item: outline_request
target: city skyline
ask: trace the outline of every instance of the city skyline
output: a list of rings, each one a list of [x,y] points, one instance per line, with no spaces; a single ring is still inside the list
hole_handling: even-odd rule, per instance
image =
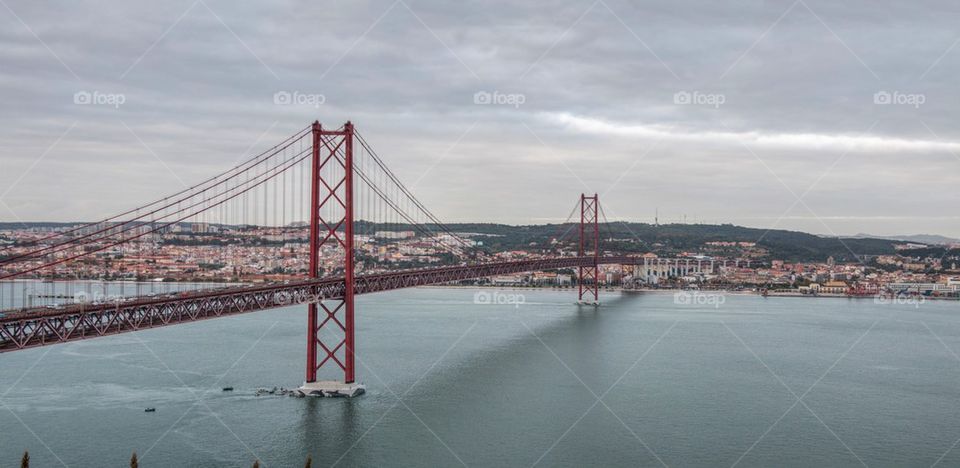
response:
[[[673,11],[607,0],[582,3],[558,3],[546,15],[541,7],[418,4],[404,1],[374,2],[299,16],[273,13],[265,7],[192,0],[137,8],[119,4],[49,6],[11,2],[0,10],[5,54],[4,123],[0,136],[6,143],[0,181],[0,221],[68,221],[100,219],[201,180],[317,118],[332,126],[349,119],[366,129],[398,175],[445,221],[538,224],[563,220],[531,216],[535,213],[566,213],[570,192],[600,192],[611,219],[643,222],[683,220],[796,230],[823,235],[890,235],[937,234],[960,238],[960,223],[953,213],[960,137],[952,127],[957,94],[950,79],[960,64],[952,27],[958,13],[952,5],[901,6],[895,3],[790,1],[748,5],[734,11],[695,1]],[[39,188],[56,181],[56,193]]]

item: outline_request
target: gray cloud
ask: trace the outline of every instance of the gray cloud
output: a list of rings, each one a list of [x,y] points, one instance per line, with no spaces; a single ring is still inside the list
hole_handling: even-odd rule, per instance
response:
[[[657,207],[665,218],[802,229],[823,234],[865,232],[881,234],[931,232],[960,236],[960,223],[948,215],[957,202],[960,132],[956,125],[960,95],[952,79],[960,67],[959,5],[947,1],[918,5],[889,1],[750,1],[733,5],[702,1],[644,3],[613,0],[578,2],[430,2],[413,0],[354,2],[229,2],[217,0],[142,3],[90,2],[47,3],[4,0],[10,9],[0,7],[0,165],[2,192],[20,179],[2,200],[25,220],[97,219],[167,193],[226,168],[263,134],[260,149],[316,119],[335,124],[352,119],[402,179],[411,183],[430,170],[415,191],[442,219],[522,223],[564,217],[581,190],[602,193],[610,216],[650,221]],[[124,94],[120,108],[74,105],[73,94],[82,90]],[[273,105],[272,94],[282,90],[324,94],[321,107]],[[524,94],[520,108],[473,104],[476,91]],[[724,96],[722,106],[676,104],[676,93]],[[924,96],[922,105],[874,103],[879,92]],[[77,126],[27,174],[36,159],[74,122]],[[816,183],[801,203],[784,213],[807,188]],[[0,205],[0,220],[16,219]],[[473,125],[448,155],[437,160]]]

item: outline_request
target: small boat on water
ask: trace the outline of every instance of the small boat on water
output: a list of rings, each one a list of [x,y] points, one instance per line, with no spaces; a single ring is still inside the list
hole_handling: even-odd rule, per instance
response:
[[[156,410],[155,408],[151,407],[144,409],[145,412],[155,412]]]
[[[235,389],[232,387],[225,387],[221,390],[224,392],[231,392]]]

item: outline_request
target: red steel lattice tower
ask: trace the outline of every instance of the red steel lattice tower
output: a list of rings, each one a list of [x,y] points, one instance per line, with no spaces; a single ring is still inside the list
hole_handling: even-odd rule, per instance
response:
[[[592,248],[593,265],[579,267],[579,302],[598,304],[599,288],[599,255],[600,251],[598,218],[599,206],[597,193],[590,197],[581,193],[581,209],[579,247],[579,257],[587,256],[588,248]],[[584,300],[585,296],[589,299]]]
[[[309,277],[317,279],[321,276],[321,256],[325,246],[328,255],[333,251],[342,251],[345,286],[342,299],[314,301],[308,305],[308,327],[306,383],[316,382],[318,372],[325,364],[334,365],[344,372],[343,384],[352,384],[355,380],[354,304],[353,173],[353,126],[349,121],[339,130],[324,130],[319,122],[314,122],[312,127],[313,143],[311,181]]]

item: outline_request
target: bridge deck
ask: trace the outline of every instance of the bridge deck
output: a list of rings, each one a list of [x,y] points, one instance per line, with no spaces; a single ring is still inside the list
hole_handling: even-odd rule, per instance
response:
[[[149,297],[136,297],[117,302],[97,304],[74,304],[57,308],[38,308],[26,310],[6,311],[0,319],[0,352],[10,351],[175,324],[202,320],[322,300],[343,298],[345,286],[344,278],[338,277],[251,286],[241,286]],[[600,264],[635,264],[642,261],[642,257],[604,256],[597,259],[593,257],[565,257],[407,270],[358,276],[355,280],[355,293],[361,294],[524,272],[594,265],[594,261]]]

